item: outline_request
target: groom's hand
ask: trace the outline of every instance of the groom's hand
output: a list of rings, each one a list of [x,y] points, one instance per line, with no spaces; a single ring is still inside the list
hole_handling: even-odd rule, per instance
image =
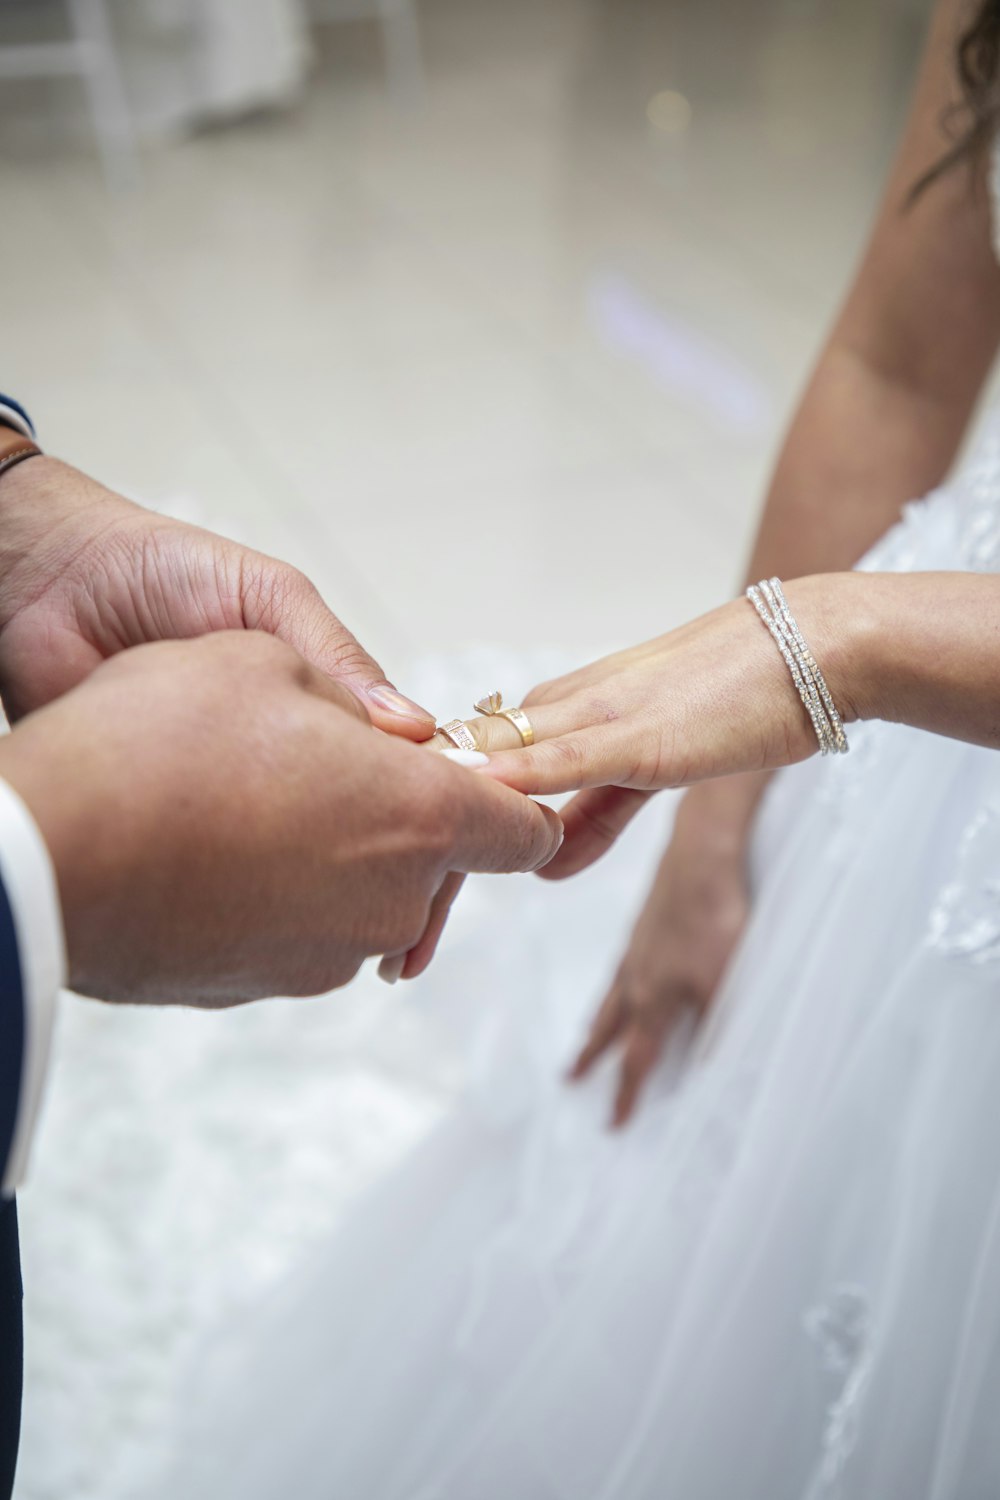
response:
[[[0,774],[25,798],[50,849],[59,883],[73,988],[105,998],[224,1005],[272,994],[317,994],[350,980],[366,956],[412,948],[432,924],[443,892],[460,872],[534,870],[553,856],[562,836],[558,817],[523,796],[394,737],[374,733],[353,695],[277,640],[260,633],[221,632],[194,641],[147,646],[120,654],[93,671],[85,682],[20,722],[0,743]]]
[[[387,683],[382,669],[327,607],[309,580],[292,567],[203,530],[152,514],[55,459],[38,457],[18,465],[0,478],[0,694],[12,720],[46,703],[77,684],[102,661],[127,647],[233,629],[261,630],[286,641],[325,675],[342,683],[356,695],[377,727],[419,741],[433,733],[434,718]]]

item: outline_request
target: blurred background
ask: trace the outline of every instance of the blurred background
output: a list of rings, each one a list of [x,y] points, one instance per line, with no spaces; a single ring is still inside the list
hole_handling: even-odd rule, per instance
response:
[[[734,592],[778,435],[863,241],[903,114],[929,11],[928,0],[376,0],[346,5],[280,0],[0,0],[0,247],[4,283],[2,386],[29,407],[45,447],[145,503],[229,532],[299,563],[400,685],[449,718],[498,681],[514,697],[544,671],[662,631]],[[331,1229],[354,1194],[426,1128],[454,1084],[445,1052],[422,1025],[419,987],[401,999],[367,980],[316,1007],[276,1005],[225,1018],[109,1014],[86,1002],[66,1002],[42,1137],[23,1204],[29,1347],[22,1500],[114,1500],[129,1493],[166,1438],[167,1391],[185,1351],[221,1306],[237,1306]],[[652,837],[607,921],[607,964],[655,849]]]

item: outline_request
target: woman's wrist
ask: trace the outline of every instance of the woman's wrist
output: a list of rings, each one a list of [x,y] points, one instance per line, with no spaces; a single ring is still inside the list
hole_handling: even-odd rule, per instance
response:
[[[990,747],[1000,747],[1000,721],[995,708],[1000,652],[1000,580],[993,574],[954,571],[933,573],[844,573],[796,580],[785,590],[846,723],[873,718],[900,723]]]
[[[1000,652],[1000,580],[995,574],[954,571],[950,572],[868,575],[871,587],[869,611],[877,622],[864,654],[862,716],[897,722],[989,747],[1000,747],[1000,719],[996,707]]]
[[[845,725],[868,718],[879,717],[884,688],[884,663],[882,649],[892,612],[891,588],[885,588],[886,580],[893,581],[898,576],[851,572],[809,576],[784,584],[788,604],[821,671],[834,704]]]
[[[748,769],[752,765],[775,768],[809,757],[820,749],[815,714],[812,719],[784,654],[747,599],[737,599],[703,622],[726,622],[710,666],[714,679],[710,704],[701,704],[690,726],[685,726],[681,743],[707,735],[709,723],[718,719],[723,725],[722,740],[691,765],[685,764],[678,779],[691,785],[677,811],[675,836],[718,851],[722,859],[741,852],[773,769]],[[783,586],[788,606],[799,628],[811,660],[818,664],[830,699],[845,724],[877,715],[883,674],[879,645],[886,633],[887,600],[878,575],[849,572],[794,579]]]

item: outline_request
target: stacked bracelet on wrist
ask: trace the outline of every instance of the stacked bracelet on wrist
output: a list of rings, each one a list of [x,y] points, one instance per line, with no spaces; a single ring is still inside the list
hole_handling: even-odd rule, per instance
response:
[[[790,672],[793,682],[813,725],[822,754],[848,752],[849,747],[841,718],[836,709],[824,678],[789,609],[779,580],[774,577],[747,588],[747,596],[774,640]]]

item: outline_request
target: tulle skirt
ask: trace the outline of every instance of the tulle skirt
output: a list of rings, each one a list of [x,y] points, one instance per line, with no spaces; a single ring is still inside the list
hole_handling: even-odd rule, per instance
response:
[[[568,1089],[559,1074],[590,1016],[602,918],[631,878],[630,847],[564,888],[513,881],[477,915],[476,901],[419,995],[471,1027],[470,1084],[461,1104],[406,1164],[368,1196],[338,1237],[257,1313],[213,1339],[185,1401],[176,1470],[164,1492],[191,1500],[660,1500],[818,1500],[836,1496],[928,1500],[984,1500],[1000,1490],[1000,756],[902,727],[856,725],[849,758],[803,765],[777,777],[760,815],[753,845],[754,915],[703,1031],[677,1039],[632,1127],[617,1135],[606,1130],[613,1063],[582,1087]],[[864,565],[883,568],[997,567],[996,451],[963,483],[913,508]]]

